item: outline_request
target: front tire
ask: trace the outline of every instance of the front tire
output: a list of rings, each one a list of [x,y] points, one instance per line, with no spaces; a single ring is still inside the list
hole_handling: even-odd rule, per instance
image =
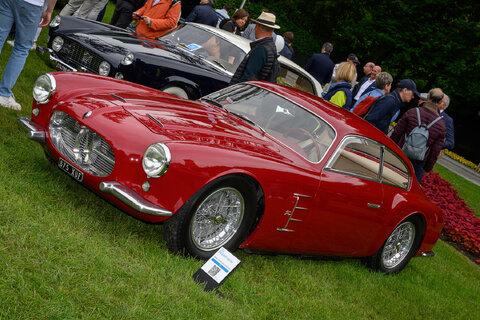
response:
[[[231,176],[218,179],[199,190],[192,198],[188,200],[174,216],[166,221],[164,235],[168,248],[175,253],[181,253],[201,259],[208,259],[221,247],[233,252],[245,240],[251,227],[255,220],[256,194],[254,186],[245,179],[238,177]]]
[[[424,233],[424,229],[420,220],[418,217],[413,216],[406,219],[399,224],[392,232],[380,249],[372,256],[366,259],[366,265],[373,270],[389,274],[400,272],[408,263],[418,249]]]

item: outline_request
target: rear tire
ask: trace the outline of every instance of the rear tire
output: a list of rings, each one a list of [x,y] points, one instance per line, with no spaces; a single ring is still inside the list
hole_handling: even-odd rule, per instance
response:
[[[255,220],[256,194],[254,186],[245,179],[234,176],[228,176],[216,180],[206,185],[187,201],[178,212],[165,222],[164,236],[168,247],[172,252],[180,253],[202,259],[208,259],[221,247],[233,252],[245,240]]]
[[[425,231],[423,225],[418,217],[413,216],[404,220],[394,229],[380,249],[373,255],[365,259],[366,266],[373,270],[388,274],[397,273],[405,267],[416,252],[417,252]]]

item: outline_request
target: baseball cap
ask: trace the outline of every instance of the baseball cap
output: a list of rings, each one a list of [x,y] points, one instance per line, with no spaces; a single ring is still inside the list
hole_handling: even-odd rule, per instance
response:
[[[355,54],[350,54],[347,58],[347,59],[352,61],[353,62],[357,64],[360,64],[360,61],[359,60]]]
[[[412,91],[416,96],[420,96],[420,94],[417,90],[416,85],[414,81],[410,79],[403,79],[398,83],[397,87],[401,88],[405,88]]]

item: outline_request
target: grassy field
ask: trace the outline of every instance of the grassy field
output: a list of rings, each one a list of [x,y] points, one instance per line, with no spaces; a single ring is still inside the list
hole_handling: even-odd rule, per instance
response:
[[[478,319],[478,304],[480,300],[480,268],[453,248],[441,241],[435,246],[436,257],[432,258],[416,258],[398,275],[386,276],[368,271],[358,260],[300,260],[293,257],[248,255],[241,251],[234,252],[243,262],[220,289],[226,299],[222,299],[213,293],[206,293],[191,278],[203,262],[170,254],[163,240],[163,226],[145,224],[117,210],[69,178],[46,160],[39,145],[28,139],[15,118],[30,115],[32,85],[37,76],[49,70],[32,51],[14,90],[17,99],[23,106],[21,113],[0,108],[0,319],[365,319]],[[468,185],[451,173],[439,171],[450,181],[455,180],[456,186],[469,203],[478,210],[479,205],[478,192],[470,198]],[[2,73],[12,49],[6,44],[0,56],[0,69]],[[40,43],[46,42],[44,29]]]

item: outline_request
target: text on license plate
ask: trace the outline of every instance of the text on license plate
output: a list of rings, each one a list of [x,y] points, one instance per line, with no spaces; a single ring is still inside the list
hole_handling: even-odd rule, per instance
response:
[[[67,173],[75,179],[80,182],[84,181],[83,180],[83,173],[77,169],[61,158],[59,158],[58,167]]]
[[[56,68],[61,71],[72,71],[71,69],[64,65],[59,62],[56,62]]]

